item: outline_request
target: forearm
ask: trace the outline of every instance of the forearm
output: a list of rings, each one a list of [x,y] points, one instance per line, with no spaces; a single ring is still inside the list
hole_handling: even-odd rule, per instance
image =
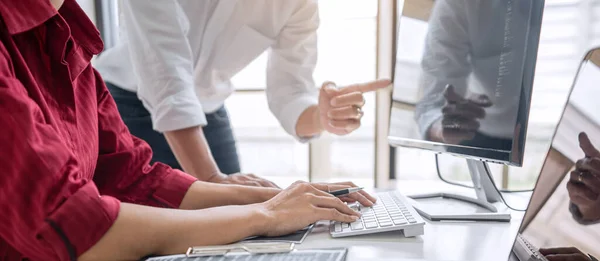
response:
[[[324,130],[320,122],[320,118],[318,106],[311,106],[306,109],[300,116],[297,122],[296,127],[296,132],[299,137],[311,137],[320,134]]]
[[[268,200],[278,194],[281,190],[276,188],[256,187],[237,185],[222,184],[202,182],[195,182],[189,189],[180,206],[181,209],[202,209],[220,206],[233,205],[244,205],[263,202]]]
[[[178,161],[185,172],[203,181],[207,181],[221,173],[211,153],[210,149],[203,133],[202,127],[198,126],[194,127],[172,131],[165,132],[165,137]]]
[[[184,253],[188,247],[193,246],[226,244],[238,241],[247,237],[261,234],[267,226],[267,218],[258,206],[232,206],[192,211],[149,207],[122,203],[118,217],[113,225],[101,239],[94,246],[78,258],[83,261],[92,260],[136,260],[149,255],[162,255]]]

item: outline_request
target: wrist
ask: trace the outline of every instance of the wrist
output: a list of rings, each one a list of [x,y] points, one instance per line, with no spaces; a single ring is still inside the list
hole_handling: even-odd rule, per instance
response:
[[[213,172],[207,173],[204,175],[203,174],[204,179],[201,179],[199,176],[198,178],[207,182],[216,183],[220,183],[225,179],[228,177],[228,176],[224,174],[217,171]]]
[[[275,218],[272,214],[267,207],[265,202],[259,203],[245,206],[250,210],[250,220],[251,226],[252,232],[251,230],[252,235],[262,236],[266,235],[269,231],[269,229],[274,222],[273,222]]]
[[[319,108],[315,105],[307,108],[300,116],[297,121],[296,126],[296,135],[300,137],[306,138],[316,136],[323,132],[324,128],[321,123],[321,117]]]
[[[259,194],[259,200],[261,200],[257,202],[264,202],[269,200],[274,197],[281,192],[281,189],[275,188],[262,188],[260,193]]]
[[[322,118],[321,111],[318,106],[315,106],[315,109],[313,113],[313,123],[315,127],[317,133],[321,133],[321,132],[325,131],[325,129],[323,125],[322,126],[321,116]]]
[[[440,120],[436,120],[433,124],[430,125],[426,132],[426,139],[438,142],[442,142],[443,140],[443,138],[441,134],[442,130],[441,119]]]

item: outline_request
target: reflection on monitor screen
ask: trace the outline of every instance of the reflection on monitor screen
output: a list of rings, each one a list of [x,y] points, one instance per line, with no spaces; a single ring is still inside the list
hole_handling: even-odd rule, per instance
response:
[[[600,105],[589,97],[600,97],[600,87],[597,83],[600,79],[600,49],[589,53],[581,67],[562,117],[558,125],[526,214],[520,230],[520,235],[516,240],[510,260],[547,260],[546,257],[553,255],[552,260],[594,261],[593,257],[600,258],[600,239],[600,169],[593,168],[593,162],[600,159]],[[537,254],[539,259],[528,259]]]
[[[539,38],[543,0],[522,1],[518,0],[450,0],[422,1],[408,0],[398,6],[398,27],[396,41],[396,57],[394,72],[393,107],[391,113],[389,139],[392,145],[420,148],[516,165],[522,165],[523,152]]]

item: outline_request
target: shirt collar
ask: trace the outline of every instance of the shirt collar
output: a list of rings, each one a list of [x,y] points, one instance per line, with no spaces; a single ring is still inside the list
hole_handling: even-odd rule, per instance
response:
[[[43,24],[59,13],[52,5],[49,0],[0,0],[0,13],[9,33],[13,35],[25,32]],[[103,49],[103,43],[97,29],[89,19],[85,13],[76,2],[76,0],[65,0],[60,10],[60,15],[68,23],[73,38],[80,44],[86,48],[94,55],[100,53]]]
[[[52,5],[49,0],[12,0],[4,1],[0,1],[0,12],[8,31],[11,35],[18,34],[32,29],[42,24],[58,13],[56,9]]]
[[[98,54],[104,49],[104,45],[98,30],[87,15],[76,2],[76,0],[65,0],[65,1],[59,12],[61,16],[68,24],[73,38],[82,46],[94,55]]]

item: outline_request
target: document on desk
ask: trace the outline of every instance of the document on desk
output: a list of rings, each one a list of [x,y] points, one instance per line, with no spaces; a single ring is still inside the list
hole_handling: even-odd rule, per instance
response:
[[[303,242],[306,237],[311,231],[314,226],[315,225],[310,225],[303,229],[287,235],[275,237],[269,237],[261,236],[248,238],[242,241],[243,242],[283,242],[294,243],[299,244]]]
[[[244,253],[245,254],[229,254],[221,256],[189,257],[182,255],[176,255],[160,257],[155,257],[144,260],[147,261],[222,261],[344,261],[346,258],[347,248],[337,248],[335,249],[325,249],[303,250],[296,250],[288,253],[266,254],[256,254],[252,255]]]

